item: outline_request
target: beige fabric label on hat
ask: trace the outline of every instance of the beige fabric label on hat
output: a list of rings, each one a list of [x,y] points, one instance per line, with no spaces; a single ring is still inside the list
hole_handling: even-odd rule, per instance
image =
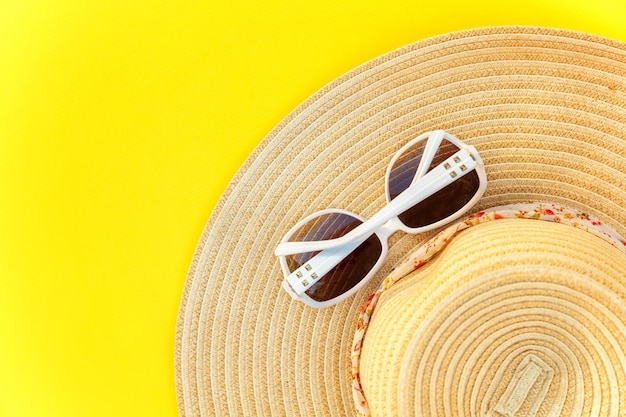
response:
[[[554,372],[551,367],[535,355],[529,353],[518,366],[506,390],[497,402],[495,406],[484,415],[484,417],[527,417],[536,416],[537,412],[547,393],[553,378]],[[492,389],[502,381],[495,378],[489,391],[493,393]]]

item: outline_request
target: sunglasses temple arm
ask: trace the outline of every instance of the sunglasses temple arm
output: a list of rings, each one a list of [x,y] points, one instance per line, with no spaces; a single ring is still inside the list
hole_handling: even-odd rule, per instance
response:
[[[341,237],[333,239],[317,241],[283,242],[276,248],[275,252],[276,256],[284,256],[302,253],[322,251],[339,247],[346,245],[355,241],[363,241],[368,236],[375,232],[379,228],[387,221],[428,197],[447,185],[447,181],[442,183],[430,182],[432,177],[425,176],[420,180],[418,184],[413,185],[399,195],[386,206],[372,217]],[[439,180],[446,180],[445,176]]]
[[[368,238],[362,238],[340,246],[324,250],[320,252],[304,264],[287,276],[284,281],[289,286],[284,288],[291,294],[290,288],[294,292],[295,298],[301,295],[326,274],[336,266]]]
[[[432,132],[426,142],[422,157],[417,170],[411,183],[411,185],[416,184],[422,177],[426,175],[433,159],[439,148],[443,139],[446,134],[446,132],[442,130],[437,130]]]
[[[276,256],[284,256],[301,253],[320,251],[340,246],[358,240],[363,240],[373,233],[390,219],[397,216],[453,182],[476,167],[476,162],[467,151],[461,150],[433,169],[416,183],[412,185],[400,194],[386,206],[371,218],[340,238],[320,241],[286,242],[281,243],[275,250]]]

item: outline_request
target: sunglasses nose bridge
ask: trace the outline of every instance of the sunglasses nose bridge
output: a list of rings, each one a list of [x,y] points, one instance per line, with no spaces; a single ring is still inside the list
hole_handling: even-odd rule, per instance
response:
[[[396,218],[398,217],[393,217],[386,222],[376,230],[376,233],[382,241],[386,242],[397,231],[401,230],[402,226],[401,222]]]

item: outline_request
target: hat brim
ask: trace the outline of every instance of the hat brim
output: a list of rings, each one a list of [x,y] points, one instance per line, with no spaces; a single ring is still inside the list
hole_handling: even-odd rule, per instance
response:
[[[387,161],[406,142],[427,130],[444,129],[477,148],[485,163],[489,184],[476,209],[524,201],[549,201],[588,212],[626,236],[626,68],[626,44],[576,32],[539,28],[501,27],[459,32],[418,42],[364,64],[323,88],[291,113],[262,142],[234,178],[205,227],[190,268],[181,301],[177,326],[175,367],[180,416],[231,415],[303,415],[340,416],[353,414],[349,352],[358,314],[365,298],[373,291],[382,278],[408,251],[430,236],[393,235],[388,257],[379,274],[353,297],[331,308],[315,310],[293,300],[281,289],[282,273],[273,251],[283,235],[298,220],[315,211],[331,207],[346,209],[368,217],[385,204],[384,179]]]

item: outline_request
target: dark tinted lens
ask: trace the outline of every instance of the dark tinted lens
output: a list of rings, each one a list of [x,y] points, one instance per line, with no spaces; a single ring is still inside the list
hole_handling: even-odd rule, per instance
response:
[[[450,216],[459,210],[472,199],[479,187],[479,179],[477,171],[473,170],[398,216],[405,225],[412,228],[422,227],[436,222]],[[391,170],[388,184],[390,197],[392,200],[409,187],[414,178],[421,160],[425,141],[421,141],[406,151],[395,163]],[[427,171],[431,170],[458,151],[458,147],[450,142],[443,140]]]
[[[368,274],[379,259],[382,253],[382,244],[376,235],[372,235],[336,266],[306,291],[307,295],[318,302],[327,301],[337,297],[354,287]],[[363,222],[349,215],[341,213],[330,213],[313,219],[297,231],[289,240],[294,241],[311,241],[333,239],[344,235]],[[315,256],[318,252],[285,256],[290,271],[294,271]]]
[[[422,157],[423,152],[426,141],[422,140],[405,151],[397,160],[394,164],[390,173],[389,180],[387,186],[391,200],[392,200],[409,187],[412,182],[417,170]]]

